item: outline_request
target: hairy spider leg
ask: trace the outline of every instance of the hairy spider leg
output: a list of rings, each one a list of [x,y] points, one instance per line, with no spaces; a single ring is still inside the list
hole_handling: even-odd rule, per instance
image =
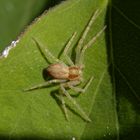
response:
[[[66,80],[56,79],[52,79],[54,80],[50,80],[45,82],[31,87],[32,88],[24,89],[24,91],[29,91],[41,88],[45,87],[53,83],[55,84],[59,83],[63,83],[67,81]]]
[[[98,37],[103,33],[106,28],[106,26],[104,26],[91,40],[85,45],[84,46],[81,51],[80,55],[79,56],[79,65],[82,65],[83,63],[84,58],[84,54],[87,48],[94,44]]]
[[[89,20],[88,24],[86,26],[80,39],[76,48],[76,57],[75,64],[78,64],[79,62],[79,58],[81,51],[82,46],[85,39],[91,27],[91,26],[96,19],[100,13],[99,9],[98,11],[97,9],[92,15],[90,19]]]
[[[62,89],[63,93],[71,102],[81,113],[82,114],[84,119],[89,122],[91,122],[91,120],[86,114],[83,110],[77,103],[70,95],[65,89],[63,84],[60,84],[60,88]]]
[[[65,47],[64,51],[63,52],[63,56],[64,54],[65,58],[69,65],[74,65],[73,61],[71,59],[68,55],[68,52],[71,45],[76,35],[76,32],[74,32],[72,36],[69,40]]]
[[[49,63],[54,63],[55,62],[55,63],[64,63],[62,61],[56,58],[47,48],[45,48],[45,52],[47,53],[45,54],[44,51],[42,50],[41,44],[39,42],[37,39],[33,38],[34,41],[37,44],[37,46],[40,52],[40,51],[44,58],[47,60],[48,60],[48,58],[52,59],[53,62],[50,61],[49,59]],[[47,55],[46,54],[47,54]],[[48,56],[48,57],[47,57]]]
[[[93,76],[92,76],[85,85],[84,88],[76,87],[75,88],[75,84],[69,83],[68,82],[68,87],[73,90],[77,92],[84,93],[88,88],[93,80]],[[79,84],[78,82],[77,84]],[[72,80],[72,82],[73,82],[73,81]]]

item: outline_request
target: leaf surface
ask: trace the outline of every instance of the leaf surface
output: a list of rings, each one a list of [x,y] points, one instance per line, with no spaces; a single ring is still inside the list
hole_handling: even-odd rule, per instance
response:
[[[97,0],[76,0],[69,0],[50,10],[42,16],[28,28],[21,38],[16,47],[11,50],[9,56],[0,60],[0,66],[1,70],[0,75],[0,115],[0,129],[1,137],[12,138],[55,139],[70,139],[74,138],[83,139],[107,139],[107,140],[111,139],[117,140],[120,138],[126,138],[125,134],[132,130],[131,125],[137,125],[139,121],[139,116],[137,111],[133,107],[138,107],[138,102],[132,91],[128,89],[128,80],[126,81],[123,73],[119,64],[118,66],[116,62],[121,60],[114,54],[116,53],[115,49],[116,41],[115,37],[119,37],[115,32],[120,31],[113,27],[116,23],[113,19],[114,9],[112,9],[113,4],[109,3],[110,9],[107,9],[108,3],[106,0],[101,0],[100,2]],[[27,88],[45,81],[42,75],[43,69],[49,65],[42,56],[35,43],[33,42],[32,37],[36,38],[41,45],[44,52],[46,48],[57,57],[59,56],[68,40],[75,31],[78,32],[75,41],[77,41],[91,16],[98,8],[103,11],[93,24],[85,41],[87,42],[107,24],[109,29],[99,37],[96,42],[86,51],[84,65],[85,63],[84,76],[84,81],[88,80],[92,76],[94,76],[94,80],[88,89],[85,94],[81,94],[80,96],[73,98],[91,118],[92,122],[90,123],[85,122],[82,118],[79,111],[70,103],[65,96],[65,100],[68,107],[68,113],[70,120],[66,121],[58,101],[55,96],[58,86],[40,89],[28,92],[23,92],[23,90]],[[121,46],[120,41],[117,49],[120,50]],[[121,18],[128,23],[124,17]],[[69,91],[72,95],[75,92]],[[135,102],[131,102],[132,97]],[[117,13],[117,17],[119,17],[119,13]],[[134,138],[138,138],[137,134]],[[74,59],[73,54],[71,59]],[[135,119],[137,116],[137,122]]]

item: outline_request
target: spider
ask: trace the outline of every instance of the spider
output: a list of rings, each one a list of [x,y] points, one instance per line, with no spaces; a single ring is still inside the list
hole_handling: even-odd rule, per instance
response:
[[[90,85],[93,79],[93,76],[91,76],[91,77],[85,85],[84,88],[76,87],[83,82],[83,77],[82,75],[84,67],[83,63],[84,59],[84,54],[87,48],[89,48],[96,40],[102,33],[105,30],[106,26],[105,26],[93,37],[91,39],[87,44],[83,45],[85,39],[90,29],[92,24],[98,16],[100,12],[99,10],[96,10],[92,15],[87,24],[77,44],[76,49],[76,54],[74,62],[72,60],[68,55],[68,51],[71,46],[72,42],[73,42],[76,35],[76,33],[75,31],[66,44],[66,45],[62,54],[63,54],[67,63],[66,65],[63,61],[62,61],[59,59],[54,57],[49,50],[45,49],[46,53],[53,61],[53,63],[52,63],[45,69],[52,79],[45,82],[32,87],[24,90],[27,91],[28,91],[41,88],[44,87],[46,87],[52,84],[58,84],[59,86],[59,93],[58,95],[61,102],[62,108],[64,112],[65,116],[67,120],[69,119],[65,102],[64,97],[64,95],[68,98],[73,105],[78,109],[81,114],[83,119],[86,121],[90,122],[91,120],[85,112],[80,106],[72,97],[68,92],[67,89],[71,89],[79,93],[84,93]],[[48,59],[41,49],[41,46],[37,40],[38,39],[33,38],[33,39],[39,48],[39,49],[44,56]]]

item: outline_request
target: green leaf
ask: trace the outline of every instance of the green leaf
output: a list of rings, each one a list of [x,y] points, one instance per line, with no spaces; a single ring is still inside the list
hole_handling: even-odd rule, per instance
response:
[[[128,68],[121,68],[126,66],[126,62],[124,64],[121,57],[122,43],[120,39],[118,45],[116,37],[121,37],[118,33],[120,30],[116,28],[116,21],[114,21],[117,16],[118,27],[121,25],[119,21],[121,19],[134,28],[128,20],[118,12],[114,15],[115,8],[111,8],[114,3],[109,3],[109,9],[107,9],[108,5],[108,0],[85,0],[70,0],[62,3],[42,16],[28,28],[21,38],[18,44],[10,52],[7,58],[0,59],[0,66],[1,70],[0,75],[0,115],[0,137],[10,139],[18,138],[29,139],[75,139],[96,139],[117,140],[120,138],[129,139],[133,130],[134,126],[136,126],[134,139],[139,139],[136,129],[138,132],[139,116],[137,108],[138,106],[138,97],[136,88],[134,88],[127,78],[128,78]],[[85,42],[87,42],[107,24],[109,29],[97,39],[95,44],[94,44],[86,51],[84,65],[85,63],[84,76],[84,80],[87,81],[92,76],[94,76],[94,80],[88,89],[85,94],[81,94],[80,96],[73,98],[91,118],[92,122],[88,123],[83,120],[79,111],[70,103],[66,97],[65,98],[66,103],[68,106],[68,113],[70,120],[67,122],[58,102],[54,96],[59,86],[40,89],[28,92],[24,92],[23,90],[34,85],[44,82],[44,79],[42,73],[44,68],[45,68],[49,65],[42,56],[36,45],[32,39],[33,37],[37,39],[41,45],[44,52],[46,47],[57,57],[59,56],[68,40],[75,31],[77,32],[76,43],[91,16],[97,9],[102,10],[100,15],[93,24],[88,35]],[[133,87],[136,94],[133,94],[131,87]],[[128,48],[129,45],[126,39],[125,43]],[[122,35],[125,39],[128,36]],[[125,75],[123,70],[127,70]],[[134,78],[132,73],[130,78]],[[108,70],[109,66],[113,69]],[[75,93],[69,90],[71,94]],[[130,61],[127,65],[131,65]],[[117,10],[119,7],[116,4]],[[73,54],[71,59],[74,59]],[[129,137],[126,136],[130,133]]]
[[[26,0],[22,1],[16,0],[1,0],[0,3],[0,20],[1,18],[0,27],[0,52],[14,40],[19,36],[20,32],[24,30],[22,29],[25,29],[25,26],[31,22],[34,18],[36,16],[45,10],[43,9],[47,7],[48,7],[53,4],[51,4],[50,0],[40,0],[42,1],[34,0]]]

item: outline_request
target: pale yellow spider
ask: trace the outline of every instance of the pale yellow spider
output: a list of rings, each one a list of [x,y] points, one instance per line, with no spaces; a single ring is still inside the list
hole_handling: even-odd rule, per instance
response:
[[[90,78],[83,89],[79,87],[77,87],[82,81],[83,83],[83,77],[82,75],[84,66],[83,64],[84,54],[86,49],[92,45],[105,29],[107,27],[105,26],[92,38],[91,39],[87,44],[82,47],[84,41],[90,29],[92,24],[100,13],[99,10],[96,10],[91,17],[86,27],[85,28],[76,48],[76,58],[74,63],[68,55],[68,51],[76,35],[76,31],[69,40],[64,49],[63,54],[68,64],[66,64],[60,60],[54,57],[47,49],[45,50],[49,57],[50,59],[51,57],[54,61],[54,63],[50,64],[46,69],[47,73],[52,77],[52,79],[43,83],[39,84],[28,89],[25,89],[25,91],[29,91],[31,90],[49,86],[51,84],[56,83],[60,85],[59,95],[62,105],[66,119],[68,120],[68,115],[63,95],[65,95],[71,102],[80,112],[84,120],[90,122],[91,120],[88,116],[83,110],[80,106],[71,96],[67,91],[68,88],[81,93],[85,92],[91,83],[93,79],[93,76]],[[43,52],[41,49],[39,42],[35,39],[33,39],[39,48],[42,54]],[[48,59],[45,55],[44,53],[43,55]]]

